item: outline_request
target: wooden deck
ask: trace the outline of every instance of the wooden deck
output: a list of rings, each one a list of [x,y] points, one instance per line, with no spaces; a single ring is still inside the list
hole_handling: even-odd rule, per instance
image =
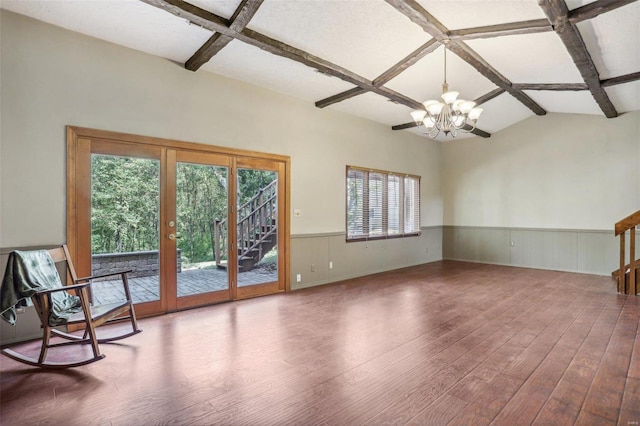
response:
[[[107,357],[100,362],[64,372],[46,372],[29,368],[3,357],[0,361],[0,424],[9,425],[46,423],[72,425],[112,424],[120,425],[176,424],[181,425],[356,425],[360,424],[495,425],[636,425],[640,420],[640,297],[616,294],[616,283],[609,277],[446,261],[356,279],[332,285],[202,308],[141,320],[142,333],[116,345],[100,345]]]
[[[201,269],[185,270],[177,274],[177,288],[179,297],[226,289],[228,288],[227,271],[214,268],[209,269]],[[160,289],[157,275],[146,277],[130,278],[129,283],[133,301],[137,303],[159,300],[159,293]],[[98,304],[111,303],[126,299],[120,279],[116,280],[96,282],[92,286],[94,301]],[[249,271],[238,273],[238,282],[240,287],[253,285],[267,282],[278,281],[277,272],[256,269]]]

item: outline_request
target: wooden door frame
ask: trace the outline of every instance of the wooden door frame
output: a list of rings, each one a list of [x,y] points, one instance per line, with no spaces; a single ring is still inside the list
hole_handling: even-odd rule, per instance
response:
[[[167,150],[220,154],[231,156],[234,168],[236,160],[258,160],[263,159],[282,163],[285,172],[280,178],[284,179],[284,199],[282,200],[284,212],[284,221],[282,228],[284,243],[279,249],[279,255],[284,256],[282,276],[284,291],[290,291],[290,157],[276,154],[272,154],[208,145],[199,143],[145,136],[73,126],[67,126],[67,181],[66,224],[67,244],[78,273],[83,276],[91,275],[90,257],[85,253],[91,253],[90,238],[82,238],[79,229],[90,230],[90,187],[81,187],[80,182],[90,182],[91,169],[90,164],[91,146],[92,142],[125,144],[130,154],[137,154],[160,149],[161,155],[161,168],[167,165]],[[166,228],[166,206],[160,211],[161,229]],[[160,238],[160,251],[166,253],[166,238]],[[166,173],[161,173],[161,188],[167,188]],[[154,313],[141,311],[137,313],[140,316],[150,315]],[[168,307],[163,305],[162,310],[167,313]],[[161,291],[167,290],[161,286]],[[235,185],[231,189],[235,190]]]
[[[264,158],[259,159],[237,158],[234,164],[234,191],[238,192],[237,185],[239,169],[272,171],[276,173],[278,177],[277,202],[279,206],[281,197],[286,196],[286,190],[285,183],[279,177],[284,174],[283,166],[281,162],[277,162]],[[285,291],[285,287],[282,282],[278,281],[276,290],[271,282],[242,287],[239,286],[237,268],[238,270],[238,259],[233,264],[236,271],[235,284],[233,294],[234,300],[249,298],[272,293]],[[283,240],[284,235],[278,231],[278,257],[277,262],[279,275],[281,268],[285,268],[286,261],[281,257],[279,247],[287,245]],[[283,217],[288,210],[278,208],[278,223],[287,220]],[[234,215],[236,222],[238,213],[236,208]]]

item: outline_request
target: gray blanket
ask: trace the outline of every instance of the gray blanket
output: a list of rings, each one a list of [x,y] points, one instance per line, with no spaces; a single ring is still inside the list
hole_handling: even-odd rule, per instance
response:
[[[63,287],[61,281],[52,258],[46,250],[36,250],[34,251],[15,251],[10,253],[4,277],[0,286],[0,312],[3,319],[14,326],[17,318],[15,306],[26,306],[30,301],[31,296],[40,290]],[[49,320],[49,325],[58,325],[66,323],[67,318],[72,314],[81,311],[80,298],[71,295],[65,291],[51,293],[51,304],[52,308]]]

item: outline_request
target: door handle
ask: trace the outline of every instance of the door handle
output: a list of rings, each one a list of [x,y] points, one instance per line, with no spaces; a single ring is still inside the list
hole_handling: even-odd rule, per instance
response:
[[[172,240],[180,239],[182,237],[180,236],[175,235],[177,234],[170,233],[168,236],[169,239]]]

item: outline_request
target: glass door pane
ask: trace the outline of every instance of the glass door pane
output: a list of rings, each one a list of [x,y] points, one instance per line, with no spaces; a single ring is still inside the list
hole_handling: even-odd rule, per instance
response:
[[[277,282],[279,274],[278,239],[279,232],[278,225],[278,172],[267,170],[239,168],[237,172],[237,240],[237,278],[238,288],[257,286],[267,283]]]
[[[227,191],[227,167],[187,163],[177,163],[176,179],[177,265],[177,297],[183,297],[218,291],[229,291],[227,265],[228,252],[227,211],[228,202]]]
[[[227,266],[229,254],[228,212],[229,208],[229,184],[228,179],[231,162],[229,156],[188,151],[169,150],[167,154],[169,191],[167,195],[166,262],[168,310],[182,309],[219,302],[231,299],[230,276]]]
[[[99,275],[126,269],[133,270],[129,274],[129,281],[133,302],[138,303],[160,301],[159,223],[160,199],[160,161],[155,159],[146,159],[93,153],[91,157],[91,255],[92,275]],[[124,294],[119,277],[112,276],[94,280],[110,281],[93,286],[93,300],[99,304],[124,300]]]

